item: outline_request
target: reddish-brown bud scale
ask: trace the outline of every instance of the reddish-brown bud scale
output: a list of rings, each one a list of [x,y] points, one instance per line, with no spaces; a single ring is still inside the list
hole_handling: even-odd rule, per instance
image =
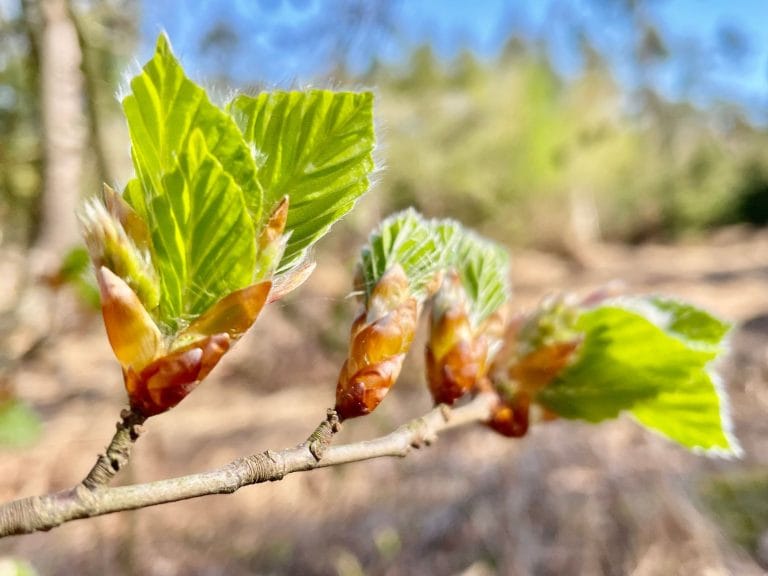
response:
[[[124,370],[125,383],[132,409],[148,417],[164,412],[175,406],[195,388],[210,372],[230,347],[232,339],[225,333],[208,337],[200,341],[161,357],[146,366],[138,373],[132,369]]]
[[[368,414],[376,408],[398,377],[407,351],[413,339],[417,321],[417,302],[413,299],[409,299],[392,312],[371,324],[361,326],[359,321],[354,323],[349,355],[341,371],[338,382],[336,397],[336,409],[342,419],[351,418]]]
[[[418,316],[418,305],[416,300],[407,296],[408,281],[401,268],[395,267],[382,277],[370,297],[368,308],[355,319],[350,332],[350,340],[348,356],[340,372],[336,393],[336,409],[342,420],[368,414],[378,406],[398,377],[406,354],[414,337]]]
[[[272,283],[267,281],[235,291],[221,299],[193,322],[187,329],[176,335],[173,346],[164,341],[158,328],[133,291],[125,282],[106,267],[102,267],[96,272],[101,292],[103,318],[110,343],[122,367],[126,388],[132,408],[147,417],[161,413],[175,406],[206,377],[232,345],[253,323],[266,302]]]
[[[527,433],[530,421],[530,396],[526,393],[518,393],[509,399],[502,399],[495,409],[491,418],[488,424],[492,429],[501,434],[508,437],[522,437]]]
[[[534,392],[550,384],[562,371],[569,363],[580,342],[578,341],[559,342],[531,352],[509,367],[508,374],[509,378],[520,383],[521,387]]]
[[[103,318],[109,341],[118,360],[123,367],[139,369],[161,354],[163,345],[161,333],[135,293],[123,280],[107,268],[102,266],[97,271],[97,278],[100,290],[102,311]]]
[[[479,381],[483,379],[486,371],[486,362],[487,348],[481,339],[473,342],[461,341],[455,344],[444,357],[438,361],[434,356],[431,349],[427,347],[426,359],[428,382],[435,403],[445,403],[450,405],[469,391],[476,389]]]
[[[552,383],[570,364],[581,342],[580,338],[571,334],[567,339],[546,343],[524,338],[526,326],[524,317],[519,317],[512,320],[507,331],[503,348],[496,357],[490,370],[491,378],[500,398],[499,403],[488,424],[494,430],[508,437],[519,437],[525,434],[532,420],[531,407],[538,392]],[[536,404],[534,421],[543,421],[555,419],[557,415]]]
[[[263,250],[272,244],[280,240],[285,228],[287,220],[289,205],[289,196],[284,196],[273,210],[267,222],[258,239],[259,249]]]
[[[347,361],[343,367],[337,387],[336,398],[336,410],[342,420],[369,414],[378,406],[396,380],[401,370],[405,354],[400,354],[374,365],[366,366],[353,373],[349,369]]]
[[[432,309],[430,335],[426,350],[426,364],[428,384],[435,403],[452,404],[459,398],[476,387],[486,374],[488,350],[487,341],[483,334],[472,329],[468,311],[468,300],[458,275],[454,272],[445,275],[442,285],[436,294]]]
[[[271,281],[265,281],[233,292],[221,299],[198,318],[182,333],[182,337],[189,335],[198,337],[226,333],[235,340],[247,331],[254,322],[266,302],[272,286]]]

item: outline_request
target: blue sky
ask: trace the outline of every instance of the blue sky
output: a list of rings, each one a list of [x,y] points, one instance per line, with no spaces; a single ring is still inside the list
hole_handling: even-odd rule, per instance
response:
[[[577,48],[578,34],[584,34],[608,60],[616,76],[628,87],[637,82],[637,70],[631,57],[633,23],[613,10],[616,0],[537,0],[525,1],[483,0],[444,0],[400,1],[389,11],[395,36],[373,37],[364,32],[346,40],[338,35],[344,27],[337,24],[336,3],[328,0],[200,0],[196,2],[169,0],[143,3],[142,59],[148,55],[158,30],[167,30],[177,52],[199,79],[224,74],[243,83],[260,81],[283,86],[306,83],[325,70],[333,46],[343,46],[353,68],[364,69],[372,56],[390,62],[404,58],[408,48],[429,41],[441,57],[450,58],[466,47],[487,58],[495,55],[511,33],[543,42],[560,72],[567,75],[578,71],[580,64]],[[736,102],[748,109],[753,118],[768,121],[768,33],[764,30],[768,19],[768,0],[646,0],[642,16],[659,28],[674,58],[650,70],[649,81],[670,98],[686,98],[702,106],[721,100]],[[200,50],[201,39],[219,23],[232,28],[238,39],[227,51],[205,54]],[[387,6],[386,0],[378,0],[378,6]]]

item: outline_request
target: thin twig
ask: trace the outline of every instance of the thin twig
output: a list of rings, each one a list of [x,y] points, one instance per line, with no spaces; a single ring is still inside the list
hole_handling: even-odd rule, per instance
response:
[[[129,460],[132,447],[142,432],[142,426],[147,418],[131,410],[122,410],[121,419],[116,426],[116,431],[105,453],[99,455],[96,463],[82,483],[85,488],[92,491],[100,487],[105,486],[126,466]]]
[[[382,457],[404,457],[413,449],[433,442],[441,431],[467,424],[488,421],[496,400],[494,395],[483,392],[465,405],[454,409],[439,406],[422,417],[407,423],[388,435],[375,439],[346,445],[330,446],[330,440],[339,427],[336,413],[330,410],[326,418],[306,441],[297,447],[280,451],[268,451],[238,459],[224,466],[207,472],[149,483],[115,487],[103,485],[91,490],[80,484],[73,489],[48,495],[25,498],[0,506],[0,537],[50,529],[73,520],[146,507],[208,495],[231,493],[246,485],[279,480],[292,473]]]

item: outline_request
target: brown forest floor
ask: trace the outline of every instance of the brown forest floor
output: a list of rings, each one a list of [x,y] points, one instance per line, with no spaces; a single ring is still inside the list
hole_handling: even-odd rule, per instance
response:
[[[402,460],[380,460],[290,476],[278,483],[247,488],[231,496],[218,496],[73,523],[47,533],[0,540],[0,553],[25,557],[44,575],[243,575],[247,574],[526,575],[597,574],[622,575],[763,574],[748,554],[730,544],[701,506],[697,489],[710,475],[768,467],[768,233],[721,235],[703,243],[672,246],[602,247],[590,251],[583,268],[547,254],[523,251],[513,259],[517,303],[527,307],[547,292],[564,287],[584,290],[620,277],[636,292],[659,292],[684,297],[743,324],[733,341],[733,353],[726,369],[737,433],[747,453],[740,462],[696,457],[641,429],[627,418],[595,427],[575,422],[556,422],[536,429],[521,441],[506,440],[480,427],[450,432],[433,446]],[[343,298],[350,276],[331,254],[320,254],[318,271],[308,285],[263,315],[256,328],[203,386],[170,413],[152,420],[122,481],[144,481],[205,470],[247,453],[292,445],[302,440],[322,417],[331,400],[353,306]],[[19,372],[15,387],[44,417],[44,436],[32,449],[0,452],[0,501],[69,487],[81,479],[111,435],[123,398],[119,375],[97,317],[69,329]],[[414,358],[398,385],[373,417],[347,423],[339,442],[379,435],[430,408],[421,383],[419,358]]]

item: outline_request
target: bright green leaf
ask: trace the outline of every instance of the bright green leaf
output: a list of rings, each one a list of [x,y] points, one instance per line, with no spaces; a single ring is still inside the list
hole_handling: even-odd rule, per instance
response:
[[[237,96],[230,105],[230,111],[257,155],[258,177],[265,194],[265,203],[268,210],[285,195],[291,197],[286,230],[291,233],[280,267],[283,271],[304,257],[307,249],[326,233],[332,224],[352,209],[356,201],[369,187],[368,177],[374,166],[372,152],[374,147],[373,98],[371,93],[332,92],[322,89],[306,92],[265,92],[255,97]]]
[[[709,370],[709,365],[719,353],[718,341],[713,337],[716,321],[706,313],[693,309],[685,310],[679,305],[669,306],[663,301],[661,311],[668,313],[666,317],[655,313],[660,310],[655,300],[639,299],[634,301],[620,300],[580,314],[575,327],[584,337],[575,362],[550,385],[537,395],[537,401],[563,417],[584,419],[593,422],[615,417],[622,411],[631,411],[641,423],[690,448],[738,451],[738,447],[728,439],[729,422],[726,409]],[[647,314],[640,315],[636,310],[644,310]]]
[[[743,546],[753,554],[759,554],[761,538],[768,530],[768,469],[763,465],[744,471],[732,471],[704,480],[699,489],[702,501],[714,516],[719,528],[739,545]]]
[[[453,265],[458,271],[463,285],[470,299],[471,305],[470,313],[474,323],[479,324],[508,301],[511,296],[511,289],[509,285],[509,255],[504,248],[469,231],[463,231],[456,250],[448,253],[454,254]]]
[[[163,192],[163,176],[174,169],[177,155],[187,148],[190,135],[197,130],[202,134],[209,152],[242,190],[248,207],[255,219],[261,219],[262,193],[257,176],[256,165],[249,148],[231,117],[225,112],[210,102],[204,90],[186,77],[182,68],[174,56],[166,37],[160,35],[154,56],[131,82],[131,93],[123,99],[123,107],[128,123],[132,146],[132,155],[138,180],[130,181],[125,192],[126,199],[142,218],[147,218],[147,204]]]
[[[431,224],[423,219],[415,210],[409,209],[386,218],[371,235],[367,244],[362,248],[360,267],[366,297],[370,294],[376,284],[386,271],[396,264],[400,264],[409,280],[412,296],[425,297],[428,284],[445,264],[445,253],[440,243],[440,238]]]
[[[37,439],[41,431],[41,425],[38,417],[31,409],[21,402],[11,398],[0,403],[0,446],[7,446],[16,447],[28,445]]]
[[[672,390],[662,392],[656,397],[640,403],[632,408],[631,413],[643,425],[658,432],[690,449],[701,449],[707,451],[740,453],[740,449],[730,432],[731,424],[726,406],[727,400],[714,375],[701,370]]]
[[[188,142],[188,149],[179,154],[175,168],[163,178],[161,184],[166,193],[153,198],[149,208],[150,226],[155,261],[162,285],[160,309],[160,319],[173,327],[178,318],[194,318],[227,294],[251,283],[255,264],[255,232],[240,189],[214,156],[207,149],[203,135],[195,130]]]
[[[467,232],[460,222],[450,219],[441,219],[439,220],[433,220],[429,221],[429,225],[435,235],[436,242],[447,255],[447,259],[450,260],[450,255],[456,253],[461,242]]]
[[[654,296],[645,298],[624,298],[615,300],[616,304],[638,312],[653,322],[669,334],[682,340],[691,346],[718,351],[731,327],[729,324],[718,319],[706,312],[687,303],[663,297]]]
[[[91,260],[87,249],[83,246],[77,246],[65,254],[58,271],[58,276],[65,282],[74,280],[82,276],[84,272],[88,271],[91,265]]]

